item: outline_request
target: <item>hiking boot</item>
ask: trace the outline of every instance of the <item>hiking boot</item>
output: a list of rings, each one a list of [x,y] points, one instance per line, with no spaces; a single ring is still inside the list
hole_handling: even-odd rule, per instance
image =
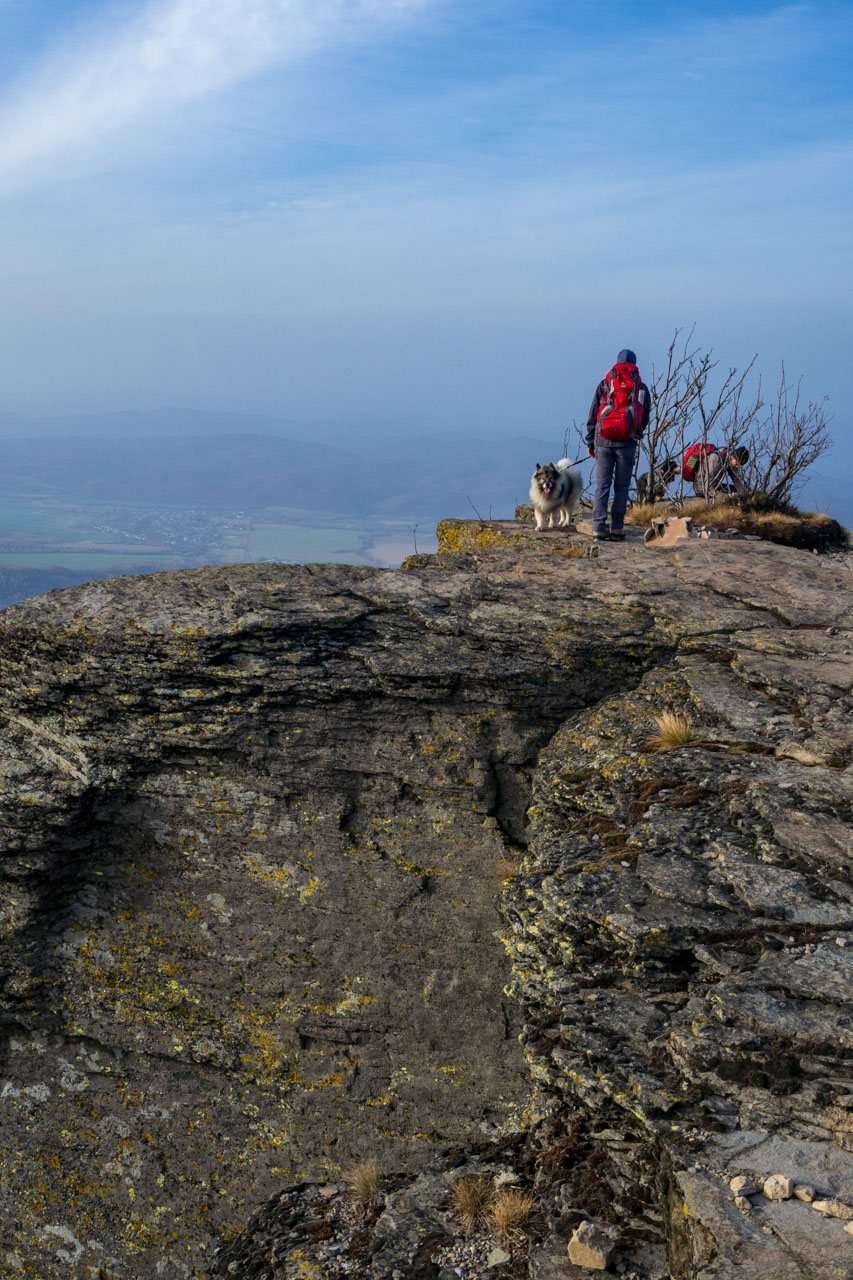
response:
[[[610,535],[609,534],[610,540],[623,541],[625,540],[626,536],[624,529],[619,529],[617,530],[611,530]]]
[[[593,541],[600,542],[610,540],[611,534],[607,531],[600,532],[593,532],[592,537]]]

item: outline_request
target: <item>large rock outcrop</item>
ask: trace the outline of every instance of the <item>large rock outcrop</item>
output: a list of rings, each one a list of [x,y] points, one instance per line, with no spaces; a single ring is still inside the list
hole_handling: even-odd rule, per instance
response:
[[[337,1177],[341,1164],[367,1153],[400,1170],[394,1201],[348,1259],[321,1223],[328,1275],[438,1275],[429,1251],[449,1229],[440,1189],[464,1163],[509,1161],[538,1189],[545,1235],[529,1273],[543,1276],[583,1214],[617,1217],[638,1276],[662,1259],[671,1276],[775,1275],[841,1280],[852,1237],[797,1201],[741,1215],[725,1192],[729,1173],[788,1173],[853,1201],[850,956],[850,691],[853,672],[848,562],[754,543],[694,543],[672,554],[609,546],[598,559],[565,559],[526,542],[476,555],[425,557],[406,571],[270,566],[204,570],[100,584],[30,601],[3,614],[4,779],[3,1201],[8,1275],[149,1277],[205,1274],[213,1240],[287,1182]],[[276,1209],[231,1253],[242,1276],[308,1274],[292,1195],[276,1196],[291,1225],[276,1228]],[[672,751],[650,749],[653,715],[669,706],[689,712],[697,739]],[[452,1146],[420,1181],[430,1192],[419,1209],[404,1176]]]
[[[629,612],[618,622],[619,654],[599,663],[588,601],[538,600],[533,635],[519,575],[493,585],[476,570],[454,574],[266,566],[209,570],[113,581],[40,598],[6,612],[2,623],[3,701],[3,1169],[7,1265],[23,1276],[100,1273],[125,1277],[198,1274],[209,1239],[288,1178],[318,1174],[382,1147],[383,1159],[408,1165],[481,1124],[501,1125],[528,1091],[514,1004],[502,993],[509,969],[496,937],[500,859],[525,838],[530,772],[540,748],[567,716],[638,677],[665,656],[649,615]]]

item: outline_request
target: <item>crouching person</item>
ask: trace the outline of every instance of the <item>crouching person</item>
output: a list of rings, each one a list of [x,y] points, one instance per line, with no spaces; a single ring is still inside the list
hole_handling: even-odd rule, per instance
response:
[[[707,500],[720,494],[744,492],[745,487],[742,470],[749,458],[749,452],[744,446],[734,448],[721,448],[713,447],[699,459],[695,468],[693,482],[694,494]]]
[[[648,388],[641,380],[634,351],[623,348],[619,353],[613,367],[597,387],[588,418],[586,439],[589,455],[596,460],[596,485],[592,519],[594,539],[601,541],[607,539],[624,540],[624,521],[637,446],[649,421],[650,409],[650,396]],[[608,505],[612,488],[610,519],[608,528]]]

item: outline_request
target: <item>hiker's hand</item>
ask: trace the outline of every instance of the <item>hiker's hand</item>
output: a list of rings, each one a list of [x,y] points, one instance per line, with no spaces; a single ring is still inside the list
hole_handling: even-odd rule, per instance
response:
[[[588,447],[588,455],[591,459],[595,457],[595,452],[593,448],[592,447]]]

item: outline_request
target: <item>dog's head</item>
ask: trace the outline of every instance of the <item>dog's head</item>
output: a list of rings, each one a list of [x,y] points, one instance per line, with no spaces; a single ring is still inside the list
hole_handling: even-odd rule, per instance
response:
[[[556,488],[559,481],[560,475],[555,465],[549,462],[543,465],[537,462],[533,477],[533,483],[545,497],[550,496]]]

